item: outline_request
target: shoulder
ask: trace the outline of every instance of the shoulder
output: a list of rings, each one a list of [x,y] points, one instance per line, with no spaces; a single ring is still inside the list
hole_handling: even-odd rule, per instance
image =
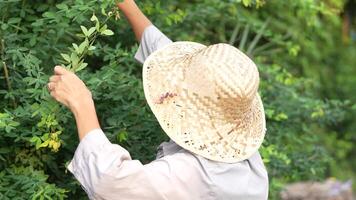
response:
[[[135,55],[136,60],[137,60],[142,63],[143,63],[150,54],[159,49],[173,42],[155,26],[153,25],[149,25],[151,26],[146,27],[142,35],[139,47]]]

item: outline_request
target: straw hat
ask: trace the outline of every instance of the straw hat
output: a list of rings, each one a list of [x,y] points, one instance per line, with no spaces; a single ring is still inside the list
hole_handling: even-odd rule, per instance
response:
[[[257,92],[259,83],[259,74],[255,63],[243,53],[231,45],[225,44],[218,44],[207,46],[192,42],[174,42],[152,53],[144,63],[143,72],[143,82],[145,96],[150,107],[160,125],[169,137],[180,146],[194,153],[215,161],[234,163],[248,158],[257,151],[263,141],[265,133],[265,120],[263,104]]]

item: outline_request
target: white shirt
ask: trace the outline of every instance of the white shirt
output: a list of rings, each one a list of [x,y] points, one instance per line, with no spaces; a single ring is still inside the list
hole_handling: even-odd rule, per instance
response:
[[[157,159],[148,164],[143,165],[140,161],[132,159],[128,151],[119,145],[111,143],[107,138],[101,129],[96,129],[89,132],[81,141],[76,149],[74,157],[68,166],[68,170],[72,173],[81,184],[90,199],[103,199],[114,200],[118,199],[127,200],[237,200],[263,200],[267,199],[268,193],[268,178],[266,169],[258,152],[249,158],[243,161],[231,164],[218,162],[210,160],[190,152],[182,148],[172,141],[168,142],[163,142],[158,148]],[[142,63],[152,52],[172,42],[152,24],[144,30],[140,46],[135,56],[136,59]]]

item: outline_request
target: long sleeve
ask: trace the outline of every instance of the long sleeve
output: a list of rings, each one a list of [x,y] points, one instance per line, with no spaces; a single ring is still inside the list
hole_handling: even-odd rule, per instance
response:
[[[199,160],[191,154],[182,149],[182,150],[172,155],[169,155],[145,165],[137,160],[132,160],[128,151],[116,144],[111,144],[101,129],[95,129],[86,135],[77,147],[74,157],[68,166],[69,171],[73,174],[81,184],[90,199],[114,199],[137,200],[147,199],[148,200],[156,200],[167,199],[171,200],[188,199],[204,199],[208,200],[214,198],[210,194],[209,179],[205,178],[200,167]]]
[[[122,184],[119,185],[127,185],[124,187],[129,187],[130,177],[136,177],[129,175],[139,172],[143,165],[138,161],[132,160],[127,150],[118,145],[112,144],[107,138],[101,129],[95,129],[88,133],[80,142],[75,152],[74,157],[68,166],[68,170],[72,173],[81,184],[90,199],[101,199],[97,191],[99,189],[103,179],[115,169],[118,175],[122,177],[116,177],[123,179]]]

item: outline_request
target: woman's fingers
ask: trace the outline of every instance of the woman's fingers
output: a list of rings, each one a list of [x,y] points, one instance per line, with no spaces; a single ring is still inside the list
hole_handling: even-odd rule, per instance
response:
[[[54,71],[55,74],[58,75],[64,75],[70,73],[72,73],[63,67],[59,66],[55,66]]]
[[[47,85],[49,91],[53,91],[55,89],[56,83],[54,82],[49,82]]]
[[[49,81],[52,82],[57,82],[61,80],[61,76],[59,75],[54,75],[50,77]]]

